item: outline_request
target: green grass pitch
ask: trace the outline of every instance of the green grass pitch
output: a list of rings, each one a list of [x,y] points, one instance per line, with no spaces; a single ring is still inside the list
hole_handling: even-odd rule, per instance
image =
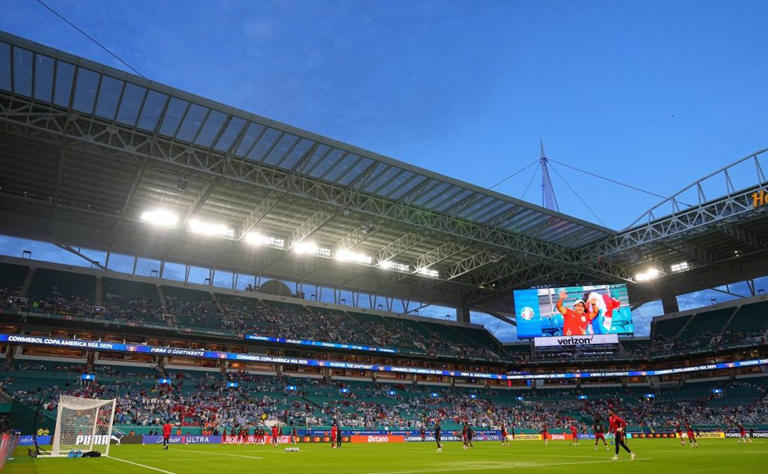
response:
[[[768,440],[757,439],[753,444],[742,445],[733,439],[701,440],[699,449],[681,447],[676,439],[657,439],[653,440],[630,440],[629,445],[638,455],[632,462],[626,452],[621,451],[619,461],[610,461],[613,452],[601,447],[596,451],[588,441],[576,447],[564,441],[552,441],[548,447],[537,441],[518,441],[505,448],[497,442],[478,442],[474,449],[464,450],[459,442],[445,443],[442,453],[436,452],[434,443],[420,443],[377,445],[369,444],[345,445],[340,450],[317,444],[299,445],[300,453],[286,453],[282,447],[218,445],[173,445],[165,452],[161,446],[124,445],[111,447],[110,458],[71,459],[66,458],[32,459],[26,455],[26,448],[17,448],[15,461],[8,461],[4,473],[25,473],[180,473],[348,474],[492,473],[510,471],[518,473],[662,473],[726,473],[755,474],[768,471]]]

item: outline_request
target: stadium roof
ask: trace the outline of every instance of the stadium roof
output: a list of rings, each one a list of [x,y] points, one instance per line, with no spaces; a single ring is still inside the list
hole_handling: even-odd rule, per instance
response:
[[[0,32],[0,187],[0,233],[196,265],[447,305],[488,304],[512,287],[592,281],[633,281],[631,266],[657,257],[677,261],[687,252],[666,243],[669,239],[687,241],[682,227],[673,235],[667,229],[651,235],[631,229],[620,233],[557,212],[218,103],[93,62]],[[153,229],[141,220],[142,213],[160,207],[178,215],[177,229]],[[194,219],[223,224],[230,233],[223,238],[194,235],[183,230]],[[336,260],[340,251],[360,253],[372,260],[362,266]],[[244,242],[255,230],[272,240],[257,249]],[[311,241],[318,256],[300,256],[288,251]],[[663,217],[636,227],[645,230],[665,222]],[[379,267],[379,261],[402,265],[389,272]]]

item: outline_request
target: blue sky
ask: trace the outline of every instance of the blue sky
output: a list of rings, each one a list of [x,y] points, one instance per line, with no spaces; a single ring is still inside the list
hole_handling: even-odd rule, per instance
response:
[[[284,1],[124,1],[48,0],[51,5],[151,79],[482,186],[489,186],[538,158],[538,139],[543,138],[548,157],[667,196],[703,175],[768,144],[768,36],[765,32],[768,4],[763,1],[716,2],[712,1]],[[555,165],[554,184],[562,211],[589,220],[598,221],[561,181],[567,180],[608,227],[623,229],[658,199],[608,184]],[[0,30],[123,69],[122,65],[33,0],[0,0]],[[532,168],[496,189],[520,198],[532,175]],[[536,176],[525,199],[541,203]]]

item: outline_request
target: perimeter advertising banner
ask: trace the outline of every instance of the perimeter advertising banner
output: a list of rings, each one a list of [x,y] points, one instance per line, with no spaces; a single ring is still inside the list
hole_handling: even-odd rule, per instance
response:
[[[634,330],[626,284],[614,284],[612,285],[595,285],[561,288],[514,290],[514,297],[518,337],[526,338],[546,336],[569,336],[615,334],[632,334]],[[561,302],[560,309],[557,302]]]
[[[567,336],[553,337],[538,337],[534,338],[534,343],[535,347],[550,347],[555,346],[566,347],[586,345],[618,344],[618,334],[603,334],[601,335]]]

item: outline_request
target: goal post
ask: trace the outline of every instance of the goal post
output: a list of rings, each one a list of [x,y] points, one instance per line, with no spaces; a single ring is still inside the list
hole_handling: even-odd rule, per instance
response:
[[[116,399],[105,400],[84,398],[61,395],[58,406],[56,423],[50,456],[67,456],[70,451],[97,451],[106,457],[109,453],[116,403]]]

